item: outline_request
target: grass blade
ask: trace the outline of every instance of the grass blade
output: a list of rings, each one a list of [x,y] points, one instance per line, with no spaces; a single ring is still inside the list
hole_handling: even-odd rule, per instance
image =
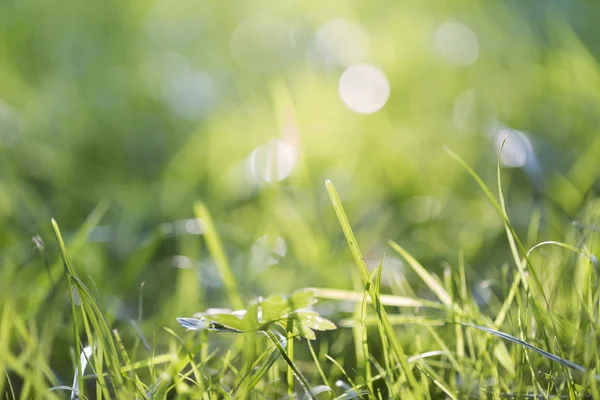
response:
[[[392,248],[402,256],[425,283],[436,295],[443,304],[447,306],[452,306],[452,301],[451,297],[440,282],[432,275],[415,259],[404,249],[396,243],[390,240],[388,243]]]
[[[316,399],[310,390],[310,387],[306,379],[292,360],[289,358],[285,348],[281,344],[274,334],[268,330],[262,331],[268,336],[275,345],[286,362],[291,369],[298,380],[301,384],[306,394],[310,399],[315,400]]]
[[[327,179],[326,186],[331,201],[341,226],[362,279],[363,283],[367,289],[371,300],[375,306],[377,303],[377,295],[372,285],[370,284],[369,273],[359,247],[355,238],[350,224],[348,220],[336,190],[332,182]],[[416,391],[420,391],[420,386],[415,377],[409,365],[406,357],[399,343],[393,328],[388,319],[384,308],[382,307],[376,310],[382,322],[383,328],[393,350],[401,365],[409,385]]]
[[[593,262],[593,258],[585,252],[582,250],[574,246],[564,243],[556,241],[546,241],[537,244],[534,246],[527,252],[526,257],[529,258],[531,252],[536,249],[542,246],[551,245],[559,246],[578,254],[582,255],[588,259],[589,260]]]
[[[489,333],[522,346],[526,348],[534,351],[550,360],[569,368],[586,374],[590,374],[590,372],[580,365],[560,357],[530,344],[509,334],[496,330],[482,326],[468,323],[460,323],[464,326],[480,330],[481,331]],[[593,375],[596,380],[600,381],[600,375]]]
[[[74,295],[76,289],[80,299],[82,319],[89,344],[97,353],[94,359],[97,363],[98,380],[107,391],[107,385],[103,384],[103,375],[101,371],[101,360],[103,360],[103,354],[107,354],[106,363],[116,392],[120,394],[123,384],[123,377],[120,371],[120,363],[116,343],[105,317],[102,313],[90,291],[83,282],[79,279],[66,247],[57,223],[53,218],[52,223],[68,280],[72,315],[77,354],[82,354],[81,342],[79,336],[79,332]],[[77,360],[78,375],[78,384],[82,391],[83,368],[80,360]],[[81,398],[84,395],[80,393]]]
[[[238,291],[237,285],[226,255],[219,235],[213,222],[212,217],[203,203],[198,202],[194,206],[194,211],[196,218],[200,219],[204,228],[204,235],[209,251],[216,263],[223,281],[232,305],[235,309],[242,309],[244,305]]]
[[[76,308],[74,296],[75,285],[74,282],[74,277],[76,277],[76,273],[67,251],[66,247],[62,238],[59,227],[54,219],[50,222],[52,223],[59,248],[68,280],[69,288],[69,294],[72,316],[73,333],[75,342],[75,350],[77,355],[82,355],[82,350],[79,335],[79,328],[77,320]],[[79,394],[83,396],[83,372],[84,374],[81,358],[75,360],[77,363],[76,367],[75,382],[72,387],[79,387],[80,392]]]
[[[379,302],[385,306],[416,308],[424,308],[445,309],[444,305],[434,301],[391,295],[379,294]],[[336,300],[343,300],[357,302],[362,302],[363,300],[364,294],[356,291],[351,291],[334,289],[318,288],[311,288],[314,292],[316,297],[323,299]],[[367,296],[366,300],[368,303],[372,303],[371,298]]]

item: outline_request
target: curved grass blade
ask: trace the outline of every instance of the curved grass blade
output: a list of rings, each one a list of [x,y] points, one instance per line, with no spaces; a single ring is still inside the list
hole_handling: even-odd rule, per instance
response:
[[[550,360],[569,368],[586,374],[590,374],[590,371],[587,370],[582,366],[573,362],[560,357],[530,344],[509,334],[496,330],[482,326],[468,323],[461,323],[461,325],[479,330],[491,334],[520,345],[526,348],[534,351]],[[596,380],[600,381],[600,375],[595,374],[593,375]]]
[[[317,396],[320,394],[325,393],[329,393],[333,394],[334,392],[329,386],[323,385],[317,385],[319,386],[315,386],[310,389],[310,393],[315,396]],[[304,399],[308,399],[308,396],[305,396]]]
[[[593,262],[593,258],[582,250],[576,247],[562,242],[554,241],[546,241],[539,243],[534,246],[526,253],[526,257],[529,258],[531,252],[536,249],[542,246],[551,245],[559,246],[578,254],[582,255],[592,262]]]
[[[508,133],[503,140],[497,155],[497,181],[500,204],[503,212],[506,232],[510,247],[516,264],[519,271],[522,275],[522,281],[525,288],[532,301],[532,310],[538,322],[542,325],[544,321],[543,316],[535,300],[531,295],[525,273],[527,265],[534,282],[542,297],[547,308],[550,309],[550,304],[545,293],[541,282],[526,253],[523,260],[519,257],[519,250],[525,254],[525,250],[509,220],[508,212],[503,191],[500,166],[501,162],[501,155],[508,137]],[[556,324],[552,313],[547,313],[554,331],[555,338],[558,336]],[[548,348],[550,348],[550,341],[548,336],[546,330],[542,330],[544,339]],[[565,370],[567,374],[569,387],[573,384],[570,374]],[[557,340],[557,346],[562,355],[563,351],[559,341]]]
[[[521,276],[521,282],[528,296],[531,300],[532,310],[536,320],[540,326],[543,326],[545,317],[549,318],[554,332],[554,336],[558,337],[556,325],[552,313],[544,314],[541,309],[536,300],[531,294],[528,280],[528,276],[525,272],[525,267],[528,266],[529,274],[538,289],[546,307],[550,310],[550,304],[545,294],[540,280],[528,257],[524,247],[517,235],[508,218],[502,187],[500,167],[500,155],[506,139],[506,136],[498,153],[497,170],[497,174],[498,188],[500,200],[500,205],[487,186],[470,166],[463,160],[444,145],[445,151],[461,165],[473,178],[484,192],[504,222],[506,232],[509,243],[518,271]],[[546,330],[542,330],[546,344],[549,348],[549,339]],[[523,254],[524,258],[522,262],[519,251]]]

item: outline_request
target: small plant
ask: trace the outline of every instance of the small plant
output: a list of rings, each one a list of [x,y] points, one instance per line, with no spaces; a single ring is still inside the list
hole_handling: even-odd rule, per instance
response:
[[[280,295],[273,295],[266,298],[260,297],[250,302],[247,309],[234,311],[227,309],[218,309],[212,308],[197,314],[192,318],[177,318],[178,322],[184,327],[190,330],[205,330],[221,332],[233,332],[237,333],[250,332],[267,332],[277,325],[287,332],[291,332],[295,338],[303,337],[314,341],[315,337],[313,330],[323,331],[337,328],[332,322],[322,317],[315,311],[310,308],[317,300],[312,289],[302,289],[287,297]]]
[[[310,308],[317,300],[313,289],[305,289],[294,292],[291,296],[274,295],[264,298],[260,297],[250,302],[249,306],[245,309],[240,310],[218,309],[213,308],[197,314],[192,318],[176,318],[181,325],[189,330],[240,333],[262,332],[273,342],[287,363],[289,370],[289,377],[288,384],[291,391],[292,381],[292,375],[295,375],[303,387],[307,395],[312,399],[315,391],[310,389],[307,381],[293,362],[293,349],[292,344],[289,340],[295,338],[305,338],[313,341],[316,337],[313,330],[323,331],[337,328],[334,323],[320,316],[317,312]],[[279,327],[286,332],[287,337],[282,340],[277,339],[275,327]]]
[[[490,301],[480,306],[467,281],[467,264],[461,250],[455,266],[448,262],[442,279],[395,241],[387,241],[392,251],[404,260],[407,272],[420,279],[413,287],[405,281],[401,290],[388,294],[381,281],[385,256],[376,269],[369,269],[334,185],[327,180],[326,187],[361,280],[354,291],[325,287],[299,290],[287,296],[277,294],[243,303],[215,223],[202,203],[195,206],[196,217],[203,222],[203,237],[222,277],[232,310],[211,308],[187,318],[176,318],[183,327],[200,334],[181,337],[167,326],[147,337],[153,326],[138,326],[143,322],[141,304],[137,321],[116,320],[102,309],[98,297],[75,267],[56,222],[52,221],[71,305],[73,379],[66,382],[52,372],[49,355],[55,342],[48,320],[64,321],[65,307],[45,307],[42,302],[56,305],[62,298],[26,296],[21,299],[41,317],[19,313],[23,306],[11,298],[0,298],[0,372],[0,395],[8,391],[6,398],[95,399],[157,399],[186,398],[219,399],[276,398],[305,399],[326,398],[345,399],[580,398],[600,400],[598,365],[599,303],[597,259],[592,252],[598,245],[592,235],[583,237],[577,246],[565,242],[539,239],[540,214],[532,218],[526,240],[519,239],[510,219],[503,192],[500,167],[497,171],[498,197],[458,155],[448,152],[474,179],[499,214],[513,259],[503,267],[501,284],[495,274],[489,271]],[[345,309],[334,314],[340,328],[315,352],[311,344],[318,331],[334,330],[337,326],[312,308],[319,298],[355,303],[351,318]],[[105,210],[103,205],[94,212],[69,246],[75,257]],[[208,352],[209,332],[228,333],[236,338],[224,351]],[[313,364],[294,355],[294,339],[306,339]],[[36,285],[60,293],[50,278],[43,275]],[[595,229],[596,211],[583,215],[587,224]],[[49,274],[59,275],[61,263],[49,264]],[[581,234],[570,232],[566,239],[572,242]],[[298,397],[296,381],[300,384],[305,394]],[[44,323],[38,332],[36,319]],[[2,273],[11,270],[3,264]],[[19,350],[19,357],[10,354]]]

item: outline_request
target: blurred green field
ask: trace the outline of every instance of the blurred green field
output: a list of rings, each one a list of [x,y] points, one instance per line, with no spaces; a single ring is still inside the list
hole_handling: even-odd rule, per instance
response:
[[[311,385],[323,385],[323,374],[337,396],[440,398],[536,394],[596,397],[598,313],[597,218],[600,212],[600,74],[599,5],[592,1],[444,1],[370,3],[354,1],[302,2],[255,1],[224,3],[181,0],[83,2],[71,0],[0,0],[0,372],[0,394],[8,398],[71,398],[71,387],[81,349],[90,343],[78,313],[81,347],[75,344],[72,311],[85,313],[92,301],[71,290],[50,219],[56,219],[78,275],[132,360],[116,355],[122,369],[145,360],[150,366],[133,378],[107,361],[107,373],[121,373],[134,384],[131,393],[88,377],[86,397],[164,398],[281,398],[293,392],[303,399],[301,384],[289,388],[288,363],[279,357],[253,390],[241,395],[234,390],[268,345],[243,335],[187,332],[175,320],[209,308],[239,308],[259,296],[286,295],[307,287],[361,293],[340,300],[322,299],[314,308],[339,329],[316,333],[314,361],[305,341],[296,341],[294,360]],[[389,348],[375,313],[361,314],[364,286],[325,186],[326,179],[334,183],[369,271],[376,271],[383,257],[380,294],[438,302],[441,309],[387,307],[400,345],[408,357],[439,349],[444,356],[413,368],[421,386],[412,385]],[[517,344],[455,323],[459,321],[499,330],[584,367],[585,373],[571,371]],[[474,178],[444,148],[464,159],[499,200],[497,168],[499,162],[510,230]],[[392,239],[429,271],[451,299],[447,305],[406,259],[389,245]],[[179,372],[196,370],[186,357],[191,350],[203,382],[176,381]],[[369,338],[373,360],[366,361],[358,321],[366,324],[372,316]],[[379,367],[395,378],[364,385],[374,393],[355,391]],[[573,247],[543,246],[522,263],[534,276],[518,267],[528,249],[543,241],[557,241]],[[177,384],[153,392],[167,377]],[[412,318],[429,318],[444,326],[415,322]],[[521,238],[523,249],[511,244],[513,234]],[[219,362],[230,350],[231,364]]]

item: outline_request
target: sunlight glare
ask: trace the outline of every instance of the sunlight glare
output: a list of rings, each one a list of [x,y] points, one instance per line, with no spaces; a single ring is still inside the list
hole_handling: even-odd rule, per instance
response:
[[[502,152],[500,156],[500,163],[502,167],[509,168],[519,168],[524,166],[528,160],[528,157],[533,157],[533,151],[531,143],[526,135],[522,132],[506,128],[498,128],[493,137],[496,153],[496,155],[499,151],[506,136],[506,141],[502,148]]]
[[[297,159],[296,149],[285,141],[280,139],[273,139],[265,144],[257,147],[252,152],[249,159],[249,164],[250,170],[254,178],[258,181],[271,182],[280,181],[288,177],[292,171],[296,163]]]
[[[464,67],[472,65],[478,59],[479,51],[479,44],[478,39],[474,32],[466,26],[457,22],[446,22],[437,29],[434,36],[434,50],[441,58],[450,63]]]
[[[347,67],[353,64],[362,62],[369,52],[369,47],[370,43],[368,35],[362,27],[355,22],[345,19],[340,18],[328,21],[317,30],[315,40],[318,51],[322,58],[329,64]]]
[[[371,114],[381,109],[386,103],[390,94],[390,84],[384,72],[375,66],[368,64],[361,64],[352,66],[346,69],[342,75],[339,82],[339,95],[344,104],[351,110],[357,113],[364,114]]]

